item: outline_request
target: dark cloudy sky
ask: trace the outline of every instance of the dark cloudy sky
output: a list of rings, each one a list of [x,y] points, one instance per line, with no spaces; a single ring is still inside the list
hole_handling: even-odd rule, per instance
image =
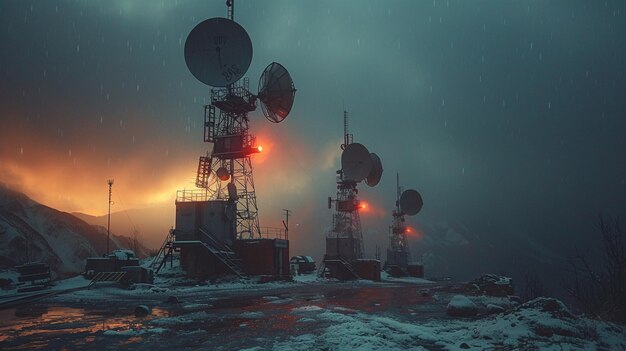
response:
[[[331,219],[324,199],[335,192],[334,173],[339,165],[343,105],[349,110],[354,139],[380,155],[386,172],[377,188],[361,187],[361,196],[372,204],[372,210],[364,215],[364,227],[374,241],[384,245],[395,195],[395,172],[399,170],[403,185],[420,190],[425,202],[424,211],[410,221],[458,219],[503,222],[543,238],[575,238],[586,233],[597,213],[626,214],[626,4],[622,1],[407,1],[236,1],[236,20],[249,32],[255,52],[248,75],[254,88],[265,65],[277,60],[290,71],[298,90],[292,114],[280,125],[269,124],[259,112],[253,113],[253,130],[267,151],[253,159],[262,226],[278,226],[282,208],[291,208],[302,238],[315,238],[323,233]],[[106,210],[106,178],[115,178],[119,209],[172,205],[176,189],[192,188],[198,157],[207,150],[202,141],[203,104],[208,100],[208,89],[188,72],[183,59],[184,38],[199,21],[226,14],[225,1],[111,1],[0,1],[0,180],[51,206],[64,210],[103,214]],[[294,239],[297,249],[310,244],[319,249],[323,241]]]

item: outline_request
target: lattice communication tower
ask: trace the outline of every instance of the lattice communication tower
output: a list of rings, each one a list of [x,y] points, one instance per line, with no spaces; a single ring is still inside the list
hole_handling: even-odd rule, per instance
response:
[[[370,153],[364,145],[353,142],[353,134],[348,132],[348,113],[344,110],[344,142],[341,146],[342,151],[341,162],[341,169],[337,171],[337,193],[335,199],[328,197],[328,209],[332,208],[333,202],[335,206],[331,229],[326,233],[327,243],[327,258],[332,255],[329,251],[333,252],[339,258],[348,262],[363,258],[363,239],[359,211],[362,206],[358,198],[357,184],[364,180],[369,187],[377,186],[382,176],[383,170],[380,158],[374,153]],[[337,242],[330,251],[328,244],[333,242],[334,238]]]
[[[204,141],[213,145],[206,155],[200,157],[197,171],[196,186],[201,190],[194,196],[199,200],[205,201],[216,200],[227,200],[229,208],[228,214],[239,239],[244,239],[260,237],[260,231],[251,157],[255,153],[262,152],[262,147],[257,144],[255,136],[249,132],[249,113],[255,110],[257,99],[261,102],[263,113],[268,120],[274,123],[279,123],[287,117],[293,105],[296,90],[289,72],[279,63],[274,62],[267,66],[261,76],[257,96],[250,92],[248,78],[243,78],[250,65],[252,57],[252,43],[245,29],[234,21],[234,0],[227,0],[228,18],[212,18],[199,23],[189,34],[185,43],[185,61],[190,72],[200,81],[210,86],[210,104],[204,107]]]

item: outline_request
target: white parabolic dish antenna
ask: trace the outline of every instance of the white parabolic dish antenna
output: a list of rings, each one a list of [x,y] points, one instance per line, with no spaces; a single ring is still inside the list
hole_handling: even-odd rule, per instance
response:
[[[402,212],[408,215],[414,215],[418,213],[421,209],[423,205],[423,201],[421,196],[417,190],[409,189],[404,191],[401,195],[399,200],[400,206]]]
[[[359,182],[366,178],[370,173],[372,169],[372,160],[369,152],[365,146],[359,143],[353,143],[348,145],[342,153],[341,162],[344,179]]]
[[[365,181],[368,186],[372,187],[376,186],[379,182],[382,176],[383,170],[382,163],[379,157],[374,153],[370,153],[370,157],[372,161],[372,167],[370,172],[366,178]]]
[[[224,18],[211,18],[200,23],[194,27],[186,39],[184,51],[186,64],[190,72],[200,81],[210,86],[219,87],[225,87],[241,79],[249,68],[253,54],[251,40],[244,28],[232,20]]]
[[[293,81],[288,71],[279,63],[274,62],[266,67],[260,78],[258,92],[258,97],[262,103],[262,110],[267,119],[273,122],[278,123],[285,119],[289,113],[293,105],[296,90],[294,86]]]

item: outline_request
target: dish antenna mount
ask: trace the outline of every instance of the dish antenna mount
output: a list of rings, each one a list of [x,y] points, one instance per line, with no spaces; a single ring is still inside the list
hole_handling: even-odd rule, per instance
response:
[[[261,74],[257,96],[250,92],[248,78],[243,78],[251,63],[253,55],[252,41],[244,28],[234,21],[234,0],[227,0],[227,18],[217,17],[202,21],[193,28],[185,41],[184,54],[187,66],[192,75],[201,82],[211,87],[211,103],[205,106],[204,127],[204,141],[214,144],[209,154],[200,158],[196,181],[196,185],[206,200],[227,200],[236,208],[235,225],[238,239],[260,237],[257,205],[252,173],[251,155],[263,151],[253,134],[250,134],[248,113],[256,110],[256,100],[260,101],[263,113],[269,121],[276,123],[282,122],[290,113],[293,105],[296,91],[291,76],[285,67],[278,63],[272,61]]]

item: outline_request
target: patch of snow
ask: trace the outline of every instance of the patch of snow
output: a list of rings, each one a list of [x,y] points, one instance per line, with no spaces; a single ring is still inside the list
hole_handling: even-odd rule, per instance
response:
[[[156,327],[158,328],[140,329],[115,330],[107,330],[103,332],[103,335],[108,336],[136,336],[144,334],[149,333],[161,334],[167,331],[167,329]]]
[[[284,299],[274,300],[270,301],[271,304],[275,304],[278,305],[291,303],[293,300],[294,299],[286,298]]]
[[[298,275],[293,276],[293,278],[294,282],[301,283],[308,283],[317,282],[325,280],[326,279],[318,277],[316,273],[312,273],[308,274],[304,274]]]
[[[187,304],[182,306],[183,309],[196,309],[205,308],[211,306],[210,304],[202,303],[194,303],[192,304]]]
[[[257,312],[249,311],[248,312],[244,312],[239,315],[240,316],[244,318],[248,318],[253,319],[261,318],[265,315],[261,312]]]
[[[446,313],[451,316],[455,316],[466,317],[476,315],[478,311],[478,306],[467,297],[462,295],[455,295],[452,299],[447,306]]]
[[[434,282],[426,279],[414,277],[394,277],[390,275],[387,272],[383,271],[381,273],[381,281],[386,282],[384,281],[391,282],[400,282],[414,284],[433,284]]]
[[[290,311],[293,313],[298,313],[315,312],[323,310],[324,309],[320,307],[315,305],[306,305],[308,306],[303,306],[295,308],[294,308]]]
[[[200,311],[178,316],[157,318],[150,321],[150,324],[154,325],[167,326],[173,326],[183,324],[197,323],[199,321],[208,320],[215,317],[204,311]]]

